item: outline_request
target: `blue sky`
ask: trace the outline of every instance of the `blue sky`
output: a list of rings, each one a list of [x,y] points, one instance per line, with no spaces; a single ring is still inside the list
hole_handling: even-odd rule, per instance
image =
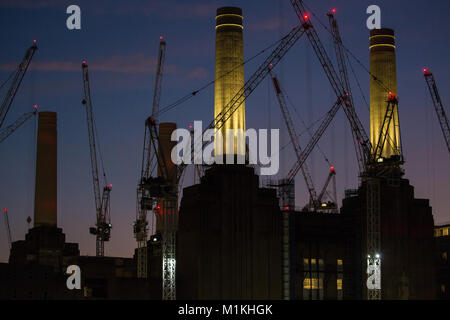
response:
[[[0,0],[0,40],[2,44],[0,55],[0,82],[4,81],[23,56],[27,47],[36,39],[39,48],[6,120],[6,125],[37,104],[41,110],[58,111],[58,225],[63,228],[68,241],[80,243],[81,254],[95,255],[95,238],[88,234],[88,228],[94,224],[95,216],[85,112],[81,105],[82,94],[81,61],[88,60],[95,115],[108,181],[113,184],[111,199],[113,228],[111,241],[106,245],[107,255],[132,256],[135,245],[131,227],[136,213],[136,184],[139,177],[145,118],[150,114],[159,37],[163,35],[168,43],[161,106],[165,106],[214,79],[215,11],[217,7],[228,5],[242,6],[244,16],[244,56],[249,58],[279,39],[298,22],[289,1],[102,1]],[[429,199],[436,222],[450,221],[450,179],[449,156],[423,78],[422,69],[427,66],[434,72],[447,113],[450,102],[450,67],[448,61],[450,55],[448,1],[317,0],[306,2],[324,23],[328,22],[325,13],[334,7],[345,45],[368,67],[368,36],[366,7],[372,4],[378,4],[382,11],[382,26],[395,29],[397,46],[398,89],[401,130],[406,161],[406,176],[415,188],[416,197]],[[36,124],[31,120],[0,146],[0,206],[8,208],[14,241],[23,239],[27,230],[26,217],[33,216]],[[305,38],[300,40],[275,69],[282,84],[302,119],[309,125],[321,117],[331,106],[335,99],[327,80],[309,44]],[[336,168],[338,194],[341,199],[345,188],[357,188],[357,165],[347,121],[340,111],[319,144]],[[289,142],[270,81],[266,78],[246,103],[247,128],[281,128],[281,146]],[[213,85],[195,97],[162,115],[161,121],[174,121],[180,127],[186,127],[197,119],[209,124],[213,118]],[[309,162],[316,188],[320,189],[329,171],[321,152],[314,151]],[[81,7],[81,30],[71,31],[66,28],[66,7],[75,3]],[[369,114],[356,83],[352,77],[353,91],[359,115],[368,132]],[[281,152],[281,177],[289,170],[295,160],[291,146]],[[368,98],[369,75],[355,62],[351,61],[364,94]],[[302,206],[307,198],[302,176],[297,176],[296,184],[297,205]],[[326,49],[333,58],[332,42],[328,33],[313,19]],[[0,243],[0,261],[7,261],[8,251],[2,220]],[[264,58],[264,54],[245,65],[245,74],[248,79]],[[304,131],[301,122],[294,112],[299,131]],[[192,174],[188,174],[184,183],[193,184]],[[308,141],[304,135],[303,146]]]

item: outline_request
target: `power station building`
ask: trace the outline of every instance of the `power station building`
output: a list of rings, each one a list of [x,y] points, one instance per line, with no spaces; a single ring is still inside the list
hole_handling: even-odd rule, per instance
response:
[[[178,238],[178,292],[181,299],[226,299],[257,298],[310,299],[366,299],[368,294],[366,285],[368,221],[367,212],[373,209],[368,198],[373,183],[377,186],[380,241],[382,299],[432,299],[435,295],[435,284],[433,228],[434,222],[428,201],[414,198],[414,189],[404,177],[401,165],[401,143],[397,109],[395,109],[386,134],[389,141],[383,147],[379,161],[385,170],[389,171],[390,175],[367,178],[362,177],[360,189],[347,193],[340,214],[283,210],[282,214],[268,205],[275,201],[269,190],[259,188],[249,183],[251,175],[245,167],[217,165],[207,171],[200,184],[186,188],[181,202]],[[370,95],[370,138],[372,146],[378,146],[387,112],[387,104],[389,96],[397,96],[395,42],[394,31],[389,29],[378,29],[370,32]],[[235,48],[226,47],[230,54],[241,53],[241,37],[236,40],[236,34],[240,32],[241,10],[228,7],[217,9],[217,21],[216,34],[216,78],[221,76],[218,70],[223,70],[223,43],[225,36],[234,39]],[[235,86],[228,83],[218,82],[215,91],[215,115],[225,84],[230,93],[228,101],[242,85]],[[239,80],[243,69],[237,68],[240,60],[233,60],[235,65],[228,65],[229,76]],[[252,286],[255,275],[264,285],[264,289]],[[268,248],[264,258],[257,255],[262,244]],[[266,194],[266,199],[257,200],[252,194]],[[275,255],[280,246],[279,239],[284,239],[281,246],[282,255]],[[267,208],[257,210],[257,219],[253,211],[265,203]],[[272,274],[276,271],[276,276],[268,277],[267,263]],[[283,286],[279,287],[276,283],[281,274]],[[260,230],[265,230],[265,237],[257,238]],[[282,258],[281,266],[271,263]],[[288,218],[288,227],[279,225]],[[268,246],[267,239],[278,242],[272,244]],[[247,272],[251,267],[255,268],[252,273]],[[221,24],[229,23],[226,29]],[[276,224],[274,216],[280,221]]]
[[[404,176],[400,165],[388,175],[369,179],[363,176],[358,190],[347,190],[339,213],[295,211],[294,186],[290,186],[289,206],[280,210],[280,200],[275,189],[262,188],[254,168],[247,164],[217,165],[208,168],[198,184],[184,188],[179,210],[178,228],[176,238],[176,299],[342,300],[367,299],[367,246],[369,190],[375,182],[378,189],[380,222],[381,299],[432,299],[436,297],[448,299],[450,287],[448,273],[449,225],[435,227],[429,200],[415,198],[413,187]],[[133,258],[80,256],[78,244],[66,243],[64,234],[57,224],[57,136],[56,113],[42,111],[39,115],[36,166],[36,188],[34,225],[24,239],[13,243],[8,264],[0,264],[0,299],[162,299],[162,280],[161,217],[157,215],[152,237],[147,242],[147,278],[137,278],[137,250]],[[243,14],[239,7],[223,7],[216,10],[216,41],[214,117],[221,113],[238,90],[244,86],[243,48]],[[389,29],[377,29],[370,32],[370,139],[372,146],[376,146],[380,137],[390,95],[397,95],[394,31]],[[223,148],[215,148],[215,155],[245,155],[245,141],[236,135],[227,141],[226,129],[245,130],[245,105],[243,104],[220,129],[224,138]],[[390,142],[383,147],[379,163],[395,161],[401,156],[401,143],[397,108],[388,132]],[[170,160],[170,152],[175,144],[169,137],[176,128],[176,123],[159,123],[159,156]],[[67,290],[65,269],[72,264],[80,266],[82,273],[82,290]],[[168,176],[175,176],[176,166],[169,161]],[[159,202],[158,207],[163,211],[165,203]]]

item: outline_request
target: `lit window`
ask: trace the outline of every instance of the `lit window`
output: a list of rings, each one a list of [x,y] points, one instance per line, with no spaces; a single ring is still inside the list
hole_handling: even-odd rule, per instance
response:
[[[312,280],[312,288],[313,290],[317,290],[319,287],[319,283],[318,278],[314,278],[310,279]]]
[[[303,261],[304,259],[304,264],[308,265],[309,263],[309,262],[308,258],[304,258]]]
[[[449,228],[445,228],[444,230],[443,228],[443,234],[444,236],[448,236],[449,234]]]
[[[343,260],[341,259],[337,259],[337,265],[342,266],[343,264]]]
[[[441,292],[444,293],[446,292],[446,288],[445,284],[441,284]]]
[[[303,289],[311,290],[315,290],[319,289],[319,279],[317,278],[305,278],[303,282]],[[320,281],[320,288],[323,288],[323,281]]]
[[[337,279],[337,290],[342,290],[343,282],[342,284],[342,279]]]
[[[311,259],[311,264],[316,264],[316,259],[314,258]]]
[[[311,279],[309,278],[305,278],[303,282],[303,288],[306,289],[310,290],[311,288]]]
[[[443,252],[442,254],[442,258],[443,260],[447,260],[447,252]]]

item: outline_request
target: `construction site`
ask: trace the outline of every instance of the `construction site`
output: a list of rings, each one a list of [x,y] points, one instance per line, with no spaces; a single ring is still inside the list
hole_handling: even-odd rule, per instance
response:
[[[116,160],[104,156],[102,147],[109,144],[114,148],[114,141],[99,141],[103,133],[99,131],[95,84],[100,68],[88,59],[81,58],[77,67],[79,103],[85,122],[82,148],[89,157],[90,171],[77,173],[83,177],[89,175],[89,189],[82,190],[90,199],[92,226],[81,235],[95,245],[95,255],[85,255],[79,243],[70,242],[72,230],[61,227],[60,218],[66,212],[59,204],[61,193],[69,192],[61,188],[59,151],[60,113],[37,106],[15,119],[10,113],[39,53],[39,42],[34,40],[6,83],[0,97],[0,147],[3,153],[9,153],[3,142],[12,140],[32,121],[37,122],[33,172],[34,213],[28,212],[26,234],[13,234],[12,212],[2,204],[2,243],[8,247],[8,261],[0,264],[0,300],[115,299],[174,300],[423,300],[450,299],[450,224],[438,224],[430,200],[418,197],[410,180],[402,137],[410,134],[401,128],[401,118],[408,113],[402,105],[402,94],[397,87],[397,49],[402,40],[396,38],[395,26],[366,30],[366,43],[355,43],[343,31],[338,9],[332,8],[327,12],[315,12],[302,0],[285,1],[296,23],[289,32],[255,55],[244,55],[247,23],[245,11],[240,7],[226,6],[217,8],[204,27],[215,37],[214,80],[182,97],[171,96],[167,105],[160,102],[167,89],[164,80],[172,68],[167,56],[171,43],[163,36],[151,44],[157,49],[151,91],[152,101],[146,101],[146,117],[134,124],[143,134],[135,144],[140,166],[134,169],[137,183],[132,191],[136,206],[125,213],[116,212],[115,182],[107,169]],[[191,120],[183,104],[198,97],[207,87],[213,88],[213,101],[201,107],[207,111],[209,121],[202,131],[224,132],[228,129],[245,131],[251,121],[245,110],[254,107],[248,98],[263,85],[274,99],[271,108],[280,115],[280,131],[285,132],[285,147],[292,152],[292,161],[281,161],[286,170],[273,177],[260,174],[260,166],[249,164],[249,151],[245,137],[235,136],[224,140],[224,145],[231,144],[235,148],[214,148],[215,157],[244,157],[244,164],[204,164],[194,160],[195,151],[208,145],[201,137],[196,137],[190,124],[192,143],[189,159],[193,164],[174,164],[172,152],[178,143],[172,138],[175,130]],[[332,103],[322,117],[302,124],[287,92],[290,87],[283,75],[294,55],[286,55],[295,46],[309,46],[314,74],[325,75]],[[447,163],[450,158],[450,129],[445,101],[440,96],[447,88],[439,86],[439,71],[423,66],[419,72],[435,127],[441,132],[434,138],[439,149],[444,149]],[[348,130],[348,159],[356,158],[353,181],[339,191],[336,181],[344,176],[329,155],[340,152],[321,147],[324,135],[331,130]],[[129,257],[117,256],[107,245],[121,231],[133,237],[134,245],[127,247]],[[67,268],[74,265],[81,269],[81,287],[74,290],[67,288]],[[115,222],[134,211],[132,225],[125,231],[116,229]],[[359,81],[368,85],[367,120],[361,116],[363,93]],[[161,116],[175,109],[187,121],[180,123]],[[360,68],[365,78],[353,80],[353,66]],[[338,113],[346,123],[345,128],[333,125]],[[367,57],[357,57],[355,47],[364,49]],[[260,106],[258,112],[266,116],[267,110]],[[300,110],[308,100],[298,101]],[[257,66],[248,64],[258,57]],[[325,173],[317,177],[318,169]]]

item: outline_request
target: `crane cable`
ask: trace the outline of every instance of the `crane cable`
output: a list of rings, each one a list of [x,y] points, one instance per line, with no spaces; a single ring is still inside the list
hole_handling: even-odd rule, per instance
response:
[[[312,136],[312,135],[308,127],[296,108],[286,92],[284,92],[288,102],[295,113],[302,123],[303,125],[306,129],[303,133],[307,131],[311,138]],[[324,159],[329,166],[331,166],[331,164],[328,158],[322,149],[319,145],[318,142],[316,146],[324,158]],[[323,114],[325,115],[321,118],[325,117],[326,114]],[[312,124],[314,125],[317,121]]]
[[[100,160],[100,164],[103,177],[105,185],[106,186],[108,185],[105,170],[104,165],[103,158],[99,141],[99,137],[95,121],[95,119],[93,116],[93,122],[94,130],[96,138],[97,153],[98,153]]]
[[[229,71],[225,73],[217,78],[209,82],[195,90],[187,94],[170,104],[160,109],[156,116],[158,117],[168,111],[174,108],[190,99],[213,84],[217,81],[231,73],[238,68],[244,65],[253,60],[282,41],[284,37],[271,44],[243,62],[237,65]]]
[[[370,107],[365,96],[359,81],[354,70],[350,60],[347,53],[346,52],[346,57],[351,70],[353,76],[355,80],[360,91],[360,93],[363,99],[368,110],[370,111]]]
[[[386,90],[386,92],[390,92],[393,90],[391,90],[379,79],[372,73],[370,71],[356,56],[356,55],[341,42],[342,48],[360,65],[363,69],[365,71],[370,75],[372,79],[378,83],[382,88]],[[329,29],[308,6],[303,2],[304,5],[317,20],[319,23],[326,31],[330,33],[334,40],[335,39],[336,39],[335,35]]]
[[[13,76],[17,71],[12,71],[5,81],[0,85],[0,89],[2,89],[5,84],[9,82]]]

